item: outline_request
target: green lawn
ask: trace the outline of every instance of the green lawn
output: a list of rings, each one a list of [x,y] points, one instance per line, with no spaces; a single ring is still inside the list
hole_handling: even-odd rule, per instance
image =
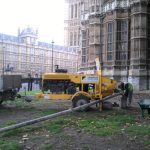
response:
[[[20,94],[22,96],[33,96],[38,93],[42,93],[41,92],[40,90],[36,91],[28,91],[18,92],[18,94]]]
[[[10,139],[15,139],[15,137],[20,137],[24,134],[32,134],[32,132],[45,130],[51,134],[52,135],[58,134],[63,132],[64,128],[69,127],[74,128],[78,131],[82,131],[84,133],[94,134],[98,136],[103,137],[112,136],[120,133],[124,133],[128,134],[130,138],[134,137],[138,140],[142,140],[144,145],[150,145],[150,125],[148,124],[143,125],[141,124],[137,124],[136,119],[136,115],[134,114],[127,114],[126,111],[119,111],[111,110],[113,111],[93,112],[86,112],[80,113],[78,112],[74,113],[61,117],[59,117],[50,121],[43,122],[42,124],[34,126],[31,126],[25,127],[11,131],[1,134],[0,135],[0,139],[4,139],[0,141],[0,149],[8,150],[7,149],[6,139],[8,141],[8,145],[12,147],[12,150],[17,150],[17,148],[21,146],[20,145],[17,141],[13,141]],[[51,114],[57,112],[57,110],[54,110],[49,109],[45,110],[42,110],[39,112],[40,116]],[[45,149],[49,147],[51,147],[51,145],[45,145]]]

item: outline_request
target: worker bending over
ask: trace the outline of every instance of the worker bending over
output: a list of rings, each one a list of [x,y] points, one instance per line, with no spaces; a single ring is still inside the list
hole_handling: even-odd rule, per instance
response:
[[[121,85],[120,83],[119,87],[123,92],[123,94],[121,100],[121,108],[126,109],[126,108],[131,106],[133,93],[133,87],[131,83],[125,83],[121,82]]]
[[[130,107],[132,102],[133,90],[133,85],[130,83],[126,83],[124,87],[125,91],[124,94],[127,98],[127,106],[129,106]]]

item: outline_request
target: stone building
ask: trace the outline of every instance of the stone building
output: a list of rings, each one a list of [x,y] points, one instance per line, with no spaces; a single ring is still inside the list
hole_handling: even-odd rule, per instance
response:
[[[65,46],[77,49],[78,52],[78,56],[81,56],[81,50],[79,45],[81,45],[80,36],[80,28],[81,23],[80,19],[81,13],[80,15],[81,9],[81,0],[65,0],[65,17],[64,26],[65,24],[64,31],[64,44]],[[78,68],[79,68],[81,63],[81,59],[79,57],[78,59]]]
[[[92,72],[95,68],[95,63],[94,61],[96,57],[100,58],[103,74],[103,75],[108,76],[115,79],[127,82],[127,81],[133,83],[135,89],[139,90],[150,89],[150,0],[80,0],[80,43],[79,48],[81,51],[81,62],[80,71],[85,72]],[[68,2],[71,6],[73,0]]]
[[[70,0],[65,0],[66,4],[66,8],[65,12],[66,10],[65,23],[64,21],[65,25],[65,29],[64,27],[65,32],[64,39],[65,40],[64,43],[65,46],[73,47],[77,47],[79,46],[80,38],[80,1],[82,0],[71,0],[71,3]]]
[[[14,73],[19,73],[23,75],[24,76],[28,76],[26,75],[31,74],[33,76],[40,76],[44,73],[47,72],[51,72],[55,70],[55,65],[56,65],[60,66],[58,67],[64,69],[68,69],[68,72],[72,73],[76,73],[77,71],[77,60],[78,56],[76,48],[70,48],[54,44],[55,43],[47,43],[38,41],[38,31],[34,31],[33,29],[28,27],[28,28],[22,30],[22,31],[18,30],[18,36],[13,36],[0,33],[0,72],[3,73],[7,74]]]

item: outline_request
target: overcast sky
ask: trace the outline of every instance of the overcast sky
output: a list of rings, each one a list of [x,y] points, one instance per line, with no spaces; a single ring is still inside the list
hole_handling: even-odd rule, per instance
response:
[[[38,29],[39,33],[39,41],[48,42],[50,43],[53,39],[55,43],[56,44],[63,45],[64,43],[64,0],[0,0],[0,6],[1,4],[0,11],[0,33],[2,33],[17,36],[18,28],[19,27],[22,29],[28,26],[35,28],[33,29]]]

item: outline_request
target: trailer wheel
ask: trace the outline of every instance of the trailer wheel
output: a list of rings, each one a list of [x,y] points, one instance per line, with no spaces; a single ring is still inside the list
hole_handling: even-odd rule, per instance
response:
[[[85,104],[88,104],[90,102],[89,98],[83,95],[78,95],[80,96],[76,96],[72,101],[72,104],[73,108],[81,106]],[[83,108],[78,111],[87,111],[88,110],[88,106],[87,108]]]

